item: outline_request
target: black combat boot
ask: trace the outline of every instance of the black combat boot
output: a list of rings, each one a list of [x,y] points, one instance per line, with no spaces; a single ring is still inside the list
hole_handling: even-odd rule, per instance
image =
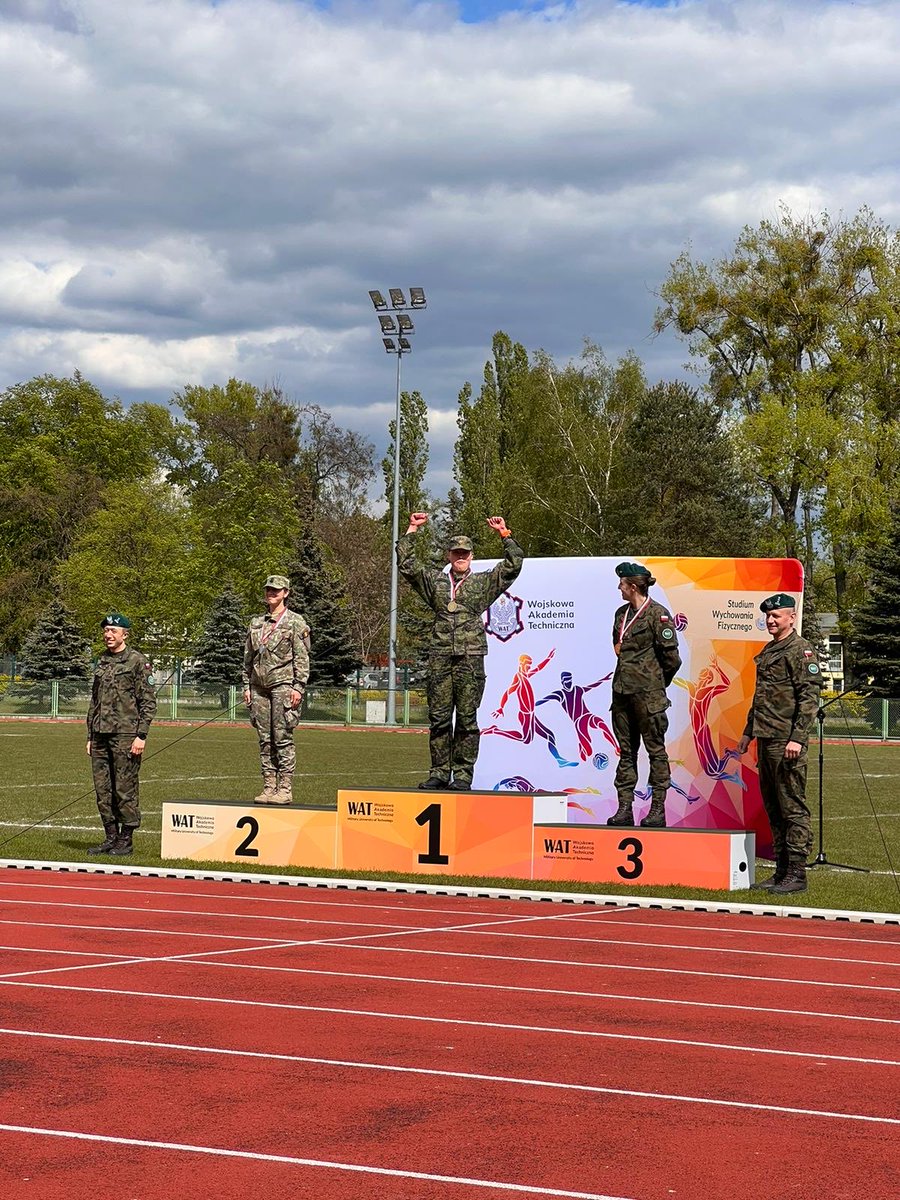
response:
[[[106,836],[105,840],[98,845],[87,848],[87,854],[92,855],[106,854],[110,852],[117,841],[118,835],[118,824],[114,822],[104,822],[104,828]]]
[[[449,786],[449,782],[430,775],[430,777],[418,784],[418,788],[422,790],[446,790]]]
[[[123,826],[114,844],[108,852],[112,856],[127,856],[132,854],[133,848],[133,835],[134,827]]]
[[[452,782],[446,786],[451,790],[460,792],[465,791],[471,791],[472,785],[470,780],[454,778]]]
[[[665,796],[658,797],[654,793],[649,810],[640,823],[641,827],[654,828],[666,828]]]
[[[805,863],[791,863],[783,880],[769,889],[772,895],[779,895],[804,892],[808,889]]]
[[[776,857],[776,863],[775,870],[772,876],[754,883],[749,890],[766,891],[771,891],[785,880],[788,870],[789,864],[787,855],[783,853],[779,853]]]
[[[609,826],[634,827],[633,806],[633,801],[620,798],[617,810],[605,823]]]

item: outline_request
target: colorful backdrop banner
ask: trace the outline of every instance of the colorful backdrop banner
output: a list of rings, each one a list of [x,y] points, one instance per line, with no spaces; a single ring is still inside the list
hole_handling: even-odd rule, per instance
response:
[[[612,635],[613,616],[621,601],[615,567],[620,558],[528,559],[512,589],[491,606],[484,618],[488,635],[487,684],[479,716],[482,738],[473,786],[500,791],[562,791],[567,794],[570,823],[604,823],[617,806],[614,780],[619,755],[609,713],[615,657]],[[802,605],[803,571],[796,559],[641,558],[657,579],[650,595],[674,614],[683,665],[670,689],[668,748],[673,782],[666,802],[669,827],[753,831],[759,853],[771,853],[771,838],[760,797],[753,748],[740,760],[736,753],[754,688],[756,655],[769,640],[758,604],[778,591],[790,593]],[[635,815],[638,820],[649,805],[646,755],[641,751]]]

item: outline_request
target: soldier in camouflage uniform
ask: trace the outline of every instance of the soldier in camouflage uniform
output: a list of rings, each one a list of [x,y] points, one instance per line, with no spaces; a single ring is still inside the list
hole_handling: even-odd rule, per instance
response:
[[[245,646],[243,676],[244,702],[250,709],[250,718],[259,739],[264,790],[254,798],[255,803],[288,804],[292,803],[292,786],[296,757],[293,735],[298,723],[304,689],[309,676],[310,629],[302,615],[285,607],[290,588],[290,579],[281,575],[271,575],[265,581],[266,614],[251,619]]]
[[[156,697],[149,681],[149,665],[144,656],[126,644],[131,624],[127,616],[111,611],[101,622],[105,647],[96,664],[87,719],[87,752],[90,757],[98,808],[106,835],[104,842],[87,850],[89,854],[131,855],[133,847],[133,832],[141,823],[138,788],[138,776],[149,727],[156,710]]]
[[[633,806],[639,746],[642,740],[650,761],[649,780],[652,791],[651,807],[640,824],[647,827],[665,827],[665,802],[671,779],[665,740],[668,724],[666,711],[670,705],[666,692],[681,664],[674,624],[670,612],[648,596],[648,590],[656,581],[647,568],[637,563],[623,562],[616,567],[620,593],[626,602],[615,613],[612,636],[617,662],[612,685],[612,727],[620,748],[620,757],[615,779],[618,801],[617,811],[606,823],[613,826],[630,826],[634,823]]]
[[[817,656],[812,645],[795,632],[796,606],[793,596],[781,593],[768,598],[760,605],[772,641],[755,658],[757,670],[756,686],[744,733],[736,749],[743,755],[756,737],[760,790],[772,833],[776,860],[775,872],[770,878],[753,885],[754,889],[781,894],[806,891],[806,864],[812,842],[810,813],[805,800],[809,730],[819,705],[822,678]]]
[[[431,772],[419,786],[426,789],[447,789],[452,781],[456,790],[470,790],[480,739],[477,717],[485,686],[484,658],[488,649],[482,614],[513,582],[521,570],[524,556],[521,548],[512,537],[502,517],[490,517],[486,523],[503,538],[504,557],[491,571],[472,573],[473,544],[467,536],[452,536],[446,549],[451,571],[425,568],[415,560],[413,537],[429,518],[426,513],[412,513],[406,533],[398,540],[397,553],[400,573],[435,613],[429,657],[427,692],[430,729]]]

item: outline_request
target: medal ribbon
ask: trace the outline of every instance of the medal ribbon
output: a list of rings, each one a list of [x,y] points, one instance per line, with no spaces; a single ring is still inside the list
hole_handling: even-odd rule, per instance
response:
[[[281,622],[287,614],[288,610],[286,607],[275,623],[271,628],[267,627],[261,635],[260,641],[262,646],[265,646],[270,637],[276,632]]]
[[[650,597],[648,596],[638,610],[626,621],[624,614],[620,624],[619,643],[621,643],[625,635],[639,617],[650,602]]]
[[[469,577],[471,573],[470,571],[461,577],[457,583],[452,569],[449,574],[451,589],[451,602],[455,603],[457,590]]]

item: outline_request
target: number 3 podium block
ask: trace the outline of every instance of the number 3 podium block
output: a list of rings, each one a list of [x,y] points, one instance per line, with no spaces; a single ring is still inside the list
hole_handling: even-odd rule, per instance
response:
[[[249,863],[334,869],[336,853],[336,813],[330,809],[249,805],[237,802],[184,801],[163,803],[161,853],[162,859],[186,859],[198,862]]]
[[[742,831],[636,828],[582,825],[548,825],[536,826],[534,832],[534,879],[644,885],[680,885],[720,890],[748,889],[754,880],[755,833]]]
[[[400,789],[392,791],[362,791],[342,790],[338,792],[338,867],[348,870],[376,870],[408,873],[531,878],[535,819],[565,821],[566,797],[560,794],[535,796],[521,793],[430,791]]]

